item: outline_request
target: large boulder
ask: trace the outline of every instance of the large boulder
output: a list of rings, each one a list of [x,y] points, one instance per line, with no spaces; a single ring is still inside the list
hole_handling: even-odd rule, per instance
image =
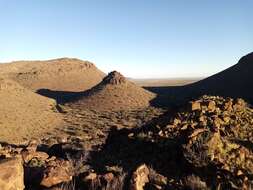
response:
[[[49,155],[47,153],[39,151],[35,152],[23,151],[22,154],[23,159],[25,163],[29,163],[32,159],[36,159],[42,161],[44,161],[48,159],[49,157]]]
[[[45,187],[51,187],[58,184],[65,182],[68,182],[72,180],[72,170],[71,172],[72,167],[69,161],[61,160],[56,160],[54,161],[47,164],[49,164],[43,173],[43,177],[41,183],[39,184]]]
[[[22,159],[20,157],[16,157],[16,158],[9,159],[5,159],[0,162],[0,189],[3,190],[23,190],[24,188],[24,171],[22,163]]]

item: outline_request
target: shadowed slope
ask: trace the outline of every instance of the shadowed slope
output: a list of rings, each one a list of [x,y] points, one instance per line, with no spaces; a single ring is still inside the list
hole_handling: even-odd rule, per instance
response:
[[[72,106],[82,106],[86,108],[97,110],[119,110],[136,108],[149,106],[149,102],[156,96],[153,93],[149,92],[129,81],[123,76],[115,71],[108,74],[103,80],[103,81],[85,93],[83,97],[73,103],[72,102]]]
[[[172,104],[179,105],[183,104],[192,99],[198,98],[203,95],[211,95],[228,97],[237,98],[242,98],[246,100],[252,104],[253,102],[253,67],[253,53],[251,53],[241,58],[237,64],[221,72],[207,78],[194,83],[182,86],[178,86],[156,87],[158,86],[150,87],[144,87],[148,90],[157,94],[157,98],[152,101],[152,103],[157,104],[158,101],[160,105],[167,106]]]
[[[241,58],[237,64],[223,71],[205,79],[193,84],[188,86],[191,89],[198,95],[207,94],[223,96],[238,97],[244,98],[252,102],[253,96],[253,74],[252,76],[253,70],[253,53],[251,53]]]

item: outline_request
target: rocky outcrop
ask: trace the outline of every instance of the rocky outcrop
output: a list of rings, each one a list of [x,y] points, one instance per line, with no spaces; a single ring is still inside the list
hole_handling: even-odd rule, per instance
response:
[[[24,185],[24,173],[22,161],[21,157],[15,157],[17,158],[5,159],[0,161],[0,189],[3,190],[22,190],[25,188]]]
[[[71,165],[69,161],[60,160],[56,160],[52,162],[49,162],[47,166],[47,167],[43,172],[43,176],[40,185],[47,187],[51,187],[58,184],[65,182],[68,182],[72,180]]]
[[[225,98],[216,96],[202,96],[182,107],[175,113],[167,112],[144,127],[131,130],[114,130],[112,135],[103,147],[95,147],[91,155],[85,151],[79,139],[67,137],[59,138],[47,138],[40,141],[32,140],[28,143],[20,145],[9,145],[3,143],[0,147],[0,158],[4,164],[21,155],[24,168],[25,182],[26,188],[45,189],[67,189],[77,182],[77,188],[91,189],[95,190],[108,189],[120,190],[125,189],[137,190],[152,189],[216,189],[224,190],[229,189],[250,189],[253,185],[253,152],[252,148],[253,140],[253,108],[242,99]],[[7,181],[12,178],[12,171],[7,169],[5,174],[0,173],[0,181]],[[19,166],[11,164],[14,169]],[[141,163],[147,163],[136,167]],[[15,180],[19,180],[16,175]],[[3,183],[6,185],[13,184]],[[2,168],[0,164],[0,172]],[[5,186],[2,188],[10,188]]]
[[[144,188],[145,184],[149,182],[149,168],[144,164],[140,166],[139,166],[133,174],[131,180],[130,186],[130,190],[144,190]]]
[[[5,144],[0,146],[0,164],[0,190],[19,190],[24,189],[24,184],[29,187],[40,188],[38,187],[50,188],[56,185],[71,181],[74,174],[74,166],[71,159],[67,160],[51,155],[50,157],[46,151],[50,150],[50,147],[42,151],[38,151],[40,145],[38,140],[32,140],[26,145],[22,145],[18,146]],[[50,154],[53,154],[52,150]]]
[[[116,71],[113,71],[111,72],[104,78],[102,82],[105,84],[117,85],[119,84],[126,83],[126,78],[120,73]]]
[[[253,133],[253,110],[250,105],[246,103],[243,99],[238,99],[226,98],[215,96],[203,96],[198,99],[190,102],[187,106],[183,107],[171,120],[168,125],[164,127],[157,133],[159,137],[157,138],[173,139],[183,144],[181,144],[184,157],[191,166],[198,168],[216,167],[216,170],[220,172],[216,174],[217,185],[223,189],[229,187],[233,184],[233,187],[240,187],[244,186],[249,187],[253,184],[249,179],[253,174],[253,155],[252,151]]]

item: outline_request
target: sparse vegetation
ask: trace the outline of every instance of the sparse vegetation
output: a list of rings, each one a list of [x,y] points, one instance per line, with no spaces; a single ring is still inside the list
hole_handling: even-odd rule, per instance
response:
[[[178,98],[176,93],[171,95],[165,94],[156,95],[130,82],[118,72],[112,72],[100,82],[102,78],[91,79],[91,83],[97,81],[96,85],[88,91],[75,93],[44,91],[60,104],[34,93],[21,85],[29,86],[29,82],[34,82],[31,88],[42,85],[38,80],[59,72],[65,76],[70,71],[76,70],[76,66],[85,72],[90,69],[94,70],[101,78],[101,73],[96,70],[93,64],[78,60],[63,59],[48,61],[58,66],[47,73],[46,63],[41,63],[30,71],[29,66],[35,62],[26,63],[28,68],[21,67],[11,75],[13,78],[0,80],[0,102],[4,107],[0,112],[0,126],[10,126],[1,129],[0,137],[3,136],[0,143],[0,167],[10,167],[7,162],[14,163],[15,175],[9,170],[1,171],[0,180],[5,180],[5,176],[16,178],[16,174],[24,178],[20,178],[18,183],[21,188],[25,185],[27,190],[53,189],[66,190],[121,190],[125,189],[138,190],[161,189],[168,190],[175,189],[206,190],[215,189],[220,190],[235,189],[253,189],[253,110],[251,104],[240,98],[234,98],[205,95],[189,101],[190,94],[184,94]],[[61,83],[58,87],[64,89],[72,89],[69,83],[65,84]],[[5,77],[10,77],[8,65],[0,73],[4,73]],[[14,144],[9,142],[19,139],[19,143]],[[13,63],[11,65],[18,66],[23,63]],[[77,64],[72,69],[72,60]],[[182,101],[170,103],[172,99]],[[12,118],[6,113],[13,112]],[[70,64],[64,69],[65,63]],[[168,102],[162,105],[162,100]],[[243,58],[241,62],[249,59]],[[170,107],[166,106],[169,101]],[[58,85],[56,81],[53,86]],[[33,139],[29,137],[38,137]]]

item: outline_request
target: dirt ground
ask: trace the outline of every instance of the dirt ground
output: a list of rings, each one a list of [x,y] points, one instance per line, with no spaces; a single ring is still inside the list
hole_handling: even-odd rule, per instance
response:
[[[147,107],[137,109],[123,110],[117,111],[113,110],[101,111],[94,109],[93,110],[85,108],[82,104],[73,106],[66,104],[59,104],[60,112],[57,117],[61,119],[60,125],[54,126],[55,122],[47,123],[47,125],[38,125],[38,129],[42,135],[44,139],[52,137],[55,138],[67,136],[71,136],[80,139],[84,142],[84,146],[89,149],[94,145],[103,144],[109,132],[114,127],[118,129],[127,128],[139,128],[155,118],[160,116],[170,108],[168,107],[157,107],[151,105]],[[18,132],[19,130],[20,136],[19,141],[26,140],[34,135],[34,137],[38,137],[29,126],[25,126],[21,123]],[[51,94],[50,99],[41,97],[41,99],[55,100],[61,102],[61,99],[68,99],[69,93],[55,92],[55,94]],[[42,121],[38,117],[32,118],[34,114],[39,111],[31,111],[29,116],[24,115],[22,122],[26,119],[36,124],[36,119]],[[11,128],[9,132],[16,135],[14,137],[5,134],[1,141],[8,142],[9,137],[10,142],[14,142],[15,138],[18,136],[17,131],[10,132]],[[19,119],[23,114],[26,114],[30,108],[25,108],[23,104],[22,112],[23,113],[18,114]],[[142,84],[147,87],[151,85],[150,80],[142,80]],[[159,84],[164,85],[164,80],[156,80],[156,85],[159,86]],[[179,81],[169,80],[168,79],[167,84],[175,84]],[[26,106],[28,99],[23,99],[25,97],[15,96],[22,99],[18,102],[26,101]],[[76,95],[80,97],[80,93],[73,93],[72,91],[70,99]],[[186,84],[191,80],[180,81],[182,85],[184,83]],[[20,122],[19,120],[11,119],[11,123],[15,122]],[[6,103],[2,111],[8,108]],[[163,101],[169,101],[170,100],[165,97]],[[36,97],[36,95],[31,92],[30,94]],[[18,106],[22,106],[19,102]],[[11,114],[13,118],[15,115]],[[38,115],[44,116],[45,115],[37,114]],[[33,126],[32,129],[37,128]],[[7,97],[13,97],[5,95]],[[22,136],[20,132],[20,131],[22,131]]]
[[[61,110],[63,118],[63,124],[59,127],[58,127],[53,131],[47,132],[44,139],[57,138],[71,137],[74,141],[78,140],[83,146],[87,150],[92,150],[93,148],[104,144],[111,130],[114,129],[118,130],[125,129],[130,130],[134,129],[138,129],[152,122],[157,118],[160,118],[164,113],[168,112],[172,108],[168,107],[156,107],[151,105],[147,107],[136,109],[115,111],[115,110],[100,111],[95,109],[90,109],[86,108],[81,104],[78,106],[75,102],[75,107],[70,104],[63,104],[59,106]],[[169,80],[166,82],[169,84],[174,84],[179,81]],[[147,86],[150,84],[150,80],[144,81],[141,82]],[[156,81],[156,85],[159,85],[159,83],[164,84],[164,80],[160,81]],[[191,80],[181,81],[181,84],[186,84]],[[168,101],[170,100],[165,98],[163,101]]]

